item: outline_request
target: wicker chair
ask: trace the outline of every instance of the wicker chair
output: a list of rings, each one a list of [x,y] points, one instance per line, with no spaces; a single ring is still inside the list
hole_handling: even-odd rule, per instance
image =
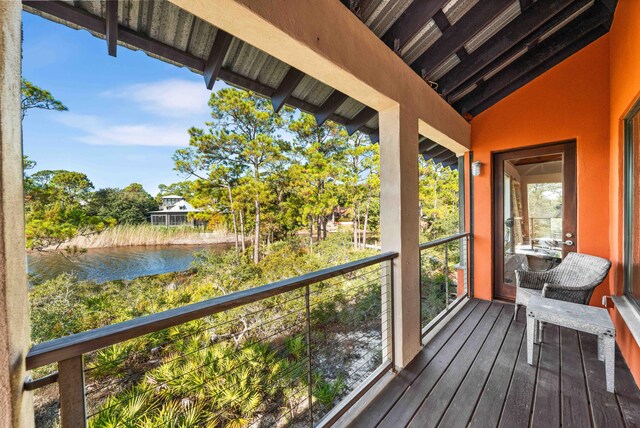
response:
[[[559,265],[547,271],[534,271],[516,270],[516,297],[514,319],[516,319],[520,304],[526,307],[531,296],[538,295],[548,298],[583,304],[588,304],[595,288],[605,279],[611,266],[611,261],[599,257],[576,253],[569,253]]]

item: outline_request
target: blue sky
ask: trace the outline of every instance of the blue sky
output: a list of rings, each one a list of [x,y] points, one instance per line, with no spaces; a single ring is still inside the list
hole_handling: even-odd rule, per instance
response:
[[[184,179],[175,173],[171,157],[175,150],[188,144],[187,129],[191,126],[202,126],[210,118],[207,103],[210,95],[201,76],[189,71],[149,57],[145,54],[118,47],[118,58],[108,56],[105,41],[94,37],[86,31],[78,31],[23,12],[23,76],[35,84],[50,91],[69,108],[68,112],[30,110],[23,122],[24,138],[24,153],[37,163],[37,169],[67,169],[86,173],[96,188],[111,187],[124,187],[133,182],[141,183],[148,192],[155,196],[158,184],[167,184]],[[217,82],[214,91],[223,86],[222,82]]]

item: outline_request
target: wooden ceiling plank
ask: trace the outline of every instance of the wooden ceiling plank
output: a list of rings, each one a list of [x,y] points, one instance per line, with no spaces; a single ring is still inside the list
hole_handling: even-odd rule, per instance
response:
[[[314,114],[317,125],[320,126],[328,119],[331,114],[335,112],[338,107],[345,101],[348,99],[348,96],[338,90],[334,90],[318,109],[318,111]]]
[[[372,119],[377,113],[377,111],[367,106],[365,106],[354,118],[347,122],[345,126],[347,131],[350,136],[355,132],[362,129],[368,121]]]
[[[442,7],[446,4],[448,0],[414,0],[405,11],[393,24],[381,38],[392,50],[395,44],[401,48],[417,34],[419,30],[425,26]]]
[[[477,89],[454,104],[455,108],[462,113],[471,112],[478,112],[478,107],[489,108],[484,106],[486,101],[490,99],[495,99],[495,94],[504,93],[505,88],[514,88],[516,82],[527,82],[531,80],[532,73],[538,75],[550,68],[549,64],[558,64],[558,58],[566,57],[576,52],[591,42],[594,35],[600,33],[598,29],[601,25],[607,30],[612,17],[608,9],[601,4],[597,2],[591,8],[544,41],[529,51],[527,55],[515,61],[486,82],[482,87]]]
[[[579,39],[558,53],[548,60],[537,66],[528,73],[513,81],[499,91],[483,100],[469,111],[474,116],[491,107],[499,101],[552,68],[567,58],[610,31],[605,25],[600,25],[589,32],[586,36]]]
[[[590,0],[555,0],[553,1],[540,1],[533,4],[530,9],[520,15],[464,59],[438,81],[439,89],[444,95],[451,95],[457,88],[469,86],[470,81],[476,80],[495,69],[531,44],[547,31],[567,18],[590,2]]]
[[[455,23],[447,29],[440,38],[435,41],[432,46],[419,56],[411,65],[414,70],[421,72],[428,76],[439,66],[456,51],[462,47],[469,40],[484,28],[489,23],[513,3],[513,0],[493,0],[489,1],[480,1]]]
[[[285,76],[274,92],[271,97],[273,108],[275,112],[279,112],[300,82],[304,76],[304,73],[291,66]]]
[[[118,32],[118,0],[106,0],[106,12],[105,25],[106,29],[105,33],[106,37],[108,54],[116,58],[117,54]]]
[[[204,66],[203,75],[207,89],[211,90],[214,86],[215,82],[218,77],[226,54],[233,38],[230,34],[218,28],[213,44],[206,62]]]

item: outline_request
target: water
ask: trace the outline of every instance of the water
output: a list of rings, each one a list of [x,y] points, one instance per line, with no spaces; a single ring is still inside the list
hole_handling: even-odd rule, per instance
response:
[[[142,246],[88,249],[86,253],[70,258],[58,253],[52,252],[32,254],[28,254],[28,272],[43,280],[54,278],[63,273],[75,273],[79,279],[92,280],[98,282],[125,279],[129,280],[141,276],[152,275],[187,270],[194,259],[194,253],[204,250],[222,252],[230,248],[230,244],[217,244],[213,245],[184,245],[162,246]]]

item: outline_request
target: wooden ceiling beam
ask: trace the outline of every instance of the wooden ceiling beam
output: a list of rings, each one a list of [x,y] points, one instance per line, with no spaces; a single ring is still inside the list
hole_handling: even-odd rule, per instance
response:
[[[518,16],[492,37],[464,59],[438,81],[440,92],[446,95],[452,95],[457,88],[469,86],[473,81],[478,79],[495,69],[518,53],[525,49],[547,31],[555,26],[589,3],[590,0],[556,0],[552,1],[540,1],[533,4],[529,9]]]
[[[351,135],[355,132],[362,129],[368,121],[372,119],[377,113],[377,111],[367,106],[365,106],[354,118],[348,121],[345,125],[345,127],[349,135]]]
[[[429,158],[433,158],[439,156],[448,151],[450,150],[440,145],[437,145],[437,146],[425,152],[423,154]]]
[[[452,170],[457,170],[458,168],[458,157],[454,155],[454,156],[452,159],[445,162],[442,162],[443,167],[448,167]]]
[[[449,21],[446,16],[442,10],[438,10],[433,16],[433,18],[432,18],[442,33],[444,33],[451,25]]]
[[[305,75],[304,73],[291,66],[285,76],[272,95],[271,99],[274,111],[279,112],[300,82]]]
[[[426,137],[420,136],[419,141],[419,145],[418,150],[420,154],[426,153],[432,150],[437,147],[438,147],[438,144]]]
[[[381,38],[390,48],[394,49],[394,46],[401,48],[417,34],[419,30],[425,26],[434,16],[446,4],[448,0],[414,0],[405,11],[393,24]]]
[[[507,8],[513,4],[513,0],[493,0],[489,1],[480,1],[464,15],[453,25],[448,28],[439,39],[434,42],[432,46],[419,56],[411,65],[413,69],[427,77],[450,56],[490,23],[494,19]]]
[[[348,96],[338,90],[334,90],[318,109],[314,115],[317,125],[320,126],[328,119],[330,115],[334,113],[341,104],[348,99]]]
[[[211,49],[207,60],[204,65],[203,76],[207,87],[210,91],[212,89],[219,74],[226,54],[233,38],[230,34],[220,29],[218,29]]]
[[[433,159],[435,163],[440,163],[444,165],[449,162],[454,160],[457,159],[457,158],[456,154],[448,150],[447,149],[447,153],[443,153],[442,155],[435,157]]]
[[[107,0],[106,3],[105,33],[107,44],[107,49],[110,56],[117,57],[118,29],[118,0]]]
[[[610,11],[597,1],[592,7],[536,46],[529,50],[528,54],[515,61],[490,79],[481,87],[473,91],[454,104],[454,108],[463,114],[468,112],[474,115],[487,108],[495,102],[523,85],[569,56],[578,51],[608,31],[612,18]],[[498,99],[497,94],[502,94]],[[604,33],[600,28],[604,28]]]

